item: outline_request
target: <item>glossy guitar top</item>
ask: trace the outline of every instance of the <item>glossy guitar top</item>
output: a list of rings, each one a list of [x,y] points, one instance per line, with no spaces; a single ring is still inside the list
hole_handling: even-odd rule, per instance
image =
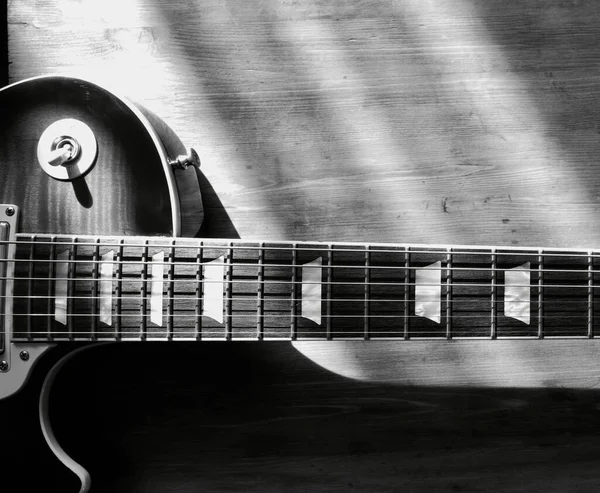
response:
[[[167,156],[160,142],[147,121],[133,105],[90,82],[64,77],[41,77],[12,85],[0,91],[0,109],[2,116],[0,156],[2,167],[1,197],[4,203],[18,204],[21,209],[21,231],[78,234],[108,234],[167,235],[178,232],[173,228],[179,228],[179,205],[172,173],[166,164]],[[98,142],[98,154],[95,165],[88,174],[71,182],[58,181],[46,174],[38,163],[37,154],[38,141],[44,130],[52,123],[65,118],[74,118],[85,122],[93,131]]]

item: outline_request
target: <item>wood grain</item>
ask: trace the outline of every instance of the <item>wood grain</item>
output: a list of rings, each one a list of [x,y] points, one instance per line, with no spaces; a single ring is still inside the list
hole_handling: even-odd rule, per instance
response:
[[[46,0],[38,2],[12,1],[9,14],[11,81],[45,72],[77,73],[106,81],[141,101],[167,122],[186,144],[197,147],[203,160],[203,168],[242,237],[272,239],[377,240],[437,243],[517,244],[590,247],[600,244],[600,231],[594,227],[600,193],[596,170],[598,148],[598,17],[595,1],[563,2],[460,0],[427,3],[406,0],[399,2],[260,2],[251,7],[244,1],[138,2],[90,2]]]
[[[8,84],[8,46],[7,23],[7,4],[4,2],[0,8],[0,85],[3,86]]]
[[[141,233],[145,231],[150,235],[172,233],[171,207],[160,155],[140,121],[112,96],[96,88],[66,79],[56,78],[51,81],[41,79],[25,86],[18,85],[0,93],[0,108],[4,121],[0,129],[2,173],[0,192],[4,203],[18,204],[21,209],[20,227],[27,231],[78,234],[97,234],[104,230],[124,234]],[[58,181],[47,175],[39,165],[37,155],[37,143],[44,130],[53,122],[66,118],[74,118],[87,123],[93,131],[98,144],[98,154],[95,164],[89,173],[72,181]],[[138,190],[137,195],[124,193],[124,190]]]
[[[600,15],[594,0],[501,0],[296,2],[91,0],[11,0],[8,10],[10,81],[54,71],[91,77],[128,93],[165,120],[185,144],[197,147],[203,162],[202,184],[225,209],[207,207],[206,236],[227,236],[237,229],[242,239],[339,240],[596,248],[600,245],[598,155]],[[357,382],[325,371],[328,366],[351,377],[365,371],[395,379],[401,378],[401,354],[374,350],[367,356],[347,345],[338,352],[331,346],[314,347],[316,366],[290,346],[262,347],[243,345],[166,349],[156,347],[103,349],[75,363],[56,389],[57,428],[69,447],[93,468],[97,491],[415,491],[598,491],[598,393],[549,390],[551,377],[562,370],[560,357],[539,372],[524,353],[504,352],[514,365],[485,360],[485,354],[471,353],[483,366],[465,368],[466,390]],[[45,473],[25,483],[33,492],[43,485],[73,485],[44,449],[27,447],[27,438],[35,442],[36,432],[12,430],[13,443],[26,436],[9,460],[16,478],[26,477],[32,463]],[[476,381],[482,367],[506,385],[505,375],[537,376],[538,389],[482,389]],[[31,388],[8,418],[35,419]],[[595,383],[595,353],[589,353],[578,375]],[[433,383],[426,375],[416,375],[411,384]],[[439,361],[456,369],[459,361]]]
[[[261,491],[274,492],[409,491],[413,492],[498,491],[505,492],[562,491],[595,492],[600,479],[596,466],[600,456],[598,437],[598,392],[559,390],[406,387],[358,382],[324,372],[288,345],[216,344],[198,345],[118,345],[85,353],[57,381],[53,396],[53,423],[66,449],[91,469],[95,491],[160,493],[168,490],[180,493]],[[10,477],[23,478],[19,490],[32,493],[42,488],[76,492],[76,483],[38,442],[36,427],[23,425],[35,422],[34,382],[18,399],[19,407],[4,407],[7,419],[22,426],[6,430],[12,445],[2,461],[11,465]]]

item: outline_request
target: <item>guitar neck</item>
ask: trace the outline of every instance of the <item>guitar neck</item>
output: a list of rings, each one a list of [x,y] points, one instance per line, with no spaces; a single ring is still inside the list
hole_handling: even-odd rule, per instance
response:
[[[59,236],[19,234],[17,240],[12,296],[14,324],[13,339],[20,341],[123,340],[186,340],[341,339],[494,338],[594,337],[597,327],[596,309],[600,285],[600,254],[590,251],[511,248],[390,245],[374,244],[264,242],[170,238]]]

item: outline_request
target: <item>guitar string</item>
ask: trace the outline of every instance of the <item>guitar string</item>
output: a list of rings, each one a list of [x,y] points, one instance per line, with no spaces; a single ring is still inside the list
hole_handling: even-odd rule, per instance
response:
[[[321,319],[325,318],[338,319],[366,319],[407,318],[428,319],[428,317],[417,315],[400,314],[382,314],[376,315],[366,314],[356,314],[342,315],[334,314],[328,315],[324,314],[320,315]],[[257,317],[266,318],[310,318],[305,315],[297,314],[275,314],[271,313],[261,314],[250,310],[248,314],[224,313],[224,317],[239,318],[253,318]],[[481,314],[472,315],[462,314],[451,314],[451,318],[470,319],[480,319],[484,318],[489,319],[491,313],[487,312],[481,312]],[[547,319],[582,318],[588,319],[588,314],[576,315],[569,313],[562,315],[549,315],[543,314],[541,318]],[[161,316],[184,319],[189,318],[197,318],[197,314],[173,313],[169,313],[161,312]],[[81,318],[96,317],[101,317],[105,315],[98,313],[67,313],[66,316]],[[154,315],[150,313],[126,313],[122,312],[113,316],[126,317],[136,317],[149,318]],[[54,312],[50,313],[13,313],[13,316],[51,317],[56,316]],[[505,315],[498,314],[494,317],[513,318]],[[440,318],[444,319],[449,317],[440,313]],[[209,315],[208,315],[201,315],[212,319]],[[532,318],[537,320],[537,316]]]
[[[213,261],[199,262],[185,262],[177,260],[160,262],[139,260],[134,261],[124,260],[89,260],[67,259],[38,259],[17,258],[13,259],[0,259],[0,263],[40,264],[44,265],[51,264],[72,265],[84,264],[82,265],[111,264],[125,266],[135,266],[148,267],[153,266],[180,267],[221,266],[225,268],[231,267],[281,268],[299,269],[303,268],[328,269],[344,269],[369,270],[414,271],[433,270],[476,272],[524,272],[537,273],[541,271],[539,267],[527,268],[521,266],[504,268],[500,267],[461,267],[449,266],[431,267],[432,263],[420,266],[366,265],[325,264],[314,266],[303,264],[282,264],[243,262],[231,262],[224,260],[218,263]],[[600,270],[589,269],[587,265],[583,265],[581,269],[552,269],[544,266],[541,270],[544,274],[564,273],[591,274],[600,274]]]
[[[187,249],[250,250],[297,252],[318,252],[375,254],[384,253],[435,254],[492,255],[554,256],[559,257],[600,258],[600,252],[593,253],[595,249],[542,248],[532,247],[516,248],[505,246],[475,246],[471,247],[463,246],[419,246],[367,243],[363,247],[351,248],[343,248],[348,245],[355,246],[351,243],[287,242],[262,242],[271,245],[299,245],[293,246],[241,245],[235,244],[250,240],[229,240],[225,239],[217,240],[197,240],[191,245],[185,245],[185,241],[194,241],[194,239],[179,238],[173,239],[171,243],[150,243],[151,239],[144,243],[124,243],[128,238],[121,239],[116,243],[106,243],[100,242],[100,237],[95,241],[87,242],[73,241],[72,237],[62,237],[58,235],[47,235],[55,240],[43,241],[29,235],[30,240],[25,240],[23,234],[18,234],[16,240],[0,240],[0,244],[74,246],[114,248],[138,248]],[[472,248],[475,250],[454,250],[458,248]],[[62,238],[71,240],[69,241],[55,241]]]
[[[319,330],[309,327],[298,327],[291,332],[290,325],[257,327],[256,323],[240,326],[227,327],[225,320],[221,327],[202,325],[179,327],[147,326],[143,329],[137,324],[129,326],[121,322],[120,326],[102,326],[93,331],[74,330],[67,327],[59,331],[52,326],[43,330],[22,331],[14,331],[12,335],[13,339],[23,339],[38,337],[44,338],[81,336],[86,338],[103,337],[115,338],[124,335],[156,335],[183,337],[189,335],[196,337],[215,335],[221,337],[230,335],[247,338],[247,333],[258,336],[272,337],[276,339],[288,339],[295,336],[301,337],[336,336],[364,339],[365,333],[365,326],[324,329],[319,326]],[[471,338],[484,339],[508,337],[516,337],[538,339],[546,337],[585,338],[594,338],[594,333],[586,326],[567,331],[548,326],[540,338],[537,325],[526,328],[518,326],[499,326],[494,334],[490,334],[490,326],[486,324],[475,328],[454,327],[449,338]],[[447,339],[448,334],[444,325],[440,323],[438,331],[427,327],[411,327],[408,333],[409,338],[431,337],[437,339]],[[403,327],[394,330],[371,327],[367,330],[367,336],[381,335],[397,339],[406,339],[407,334]],[[264,324],[270,322],[262,319]]]
[[[512,284],[507,284],[488,282],[473,283],[453,282],[430,283],[424,282],[397,282],[319,281],[311,281],[255,280],[239,279],[235,280],[191,279],[169,279],[164,277],[159,281],[168,284],[172,283],[181,284],[204,284],[208,283],[239,284],[289,285],[306,285],[313,284],[317,285],[348,286],[402,286],[469,287],[477,287],[502,288],[507,287],[552,288],[570,288],[593,289],[600,288],[600,285],[582,284]],[[14,277],[0,276],[0,280],[25,281],[52,281],[75,282],[106,282],[110,280],[99,277],[75,277]],[[157,282],[150,277],[145,279],[141,278],[134,279],[128,278],[111,278],[110,282],[124,282],[149,283]]]
[[[324,341],[330,336],[332,340],[366,340],[418,341],[423,339],[443,341],[464,339],[471,340],[492,340],[496,339],[531,340],[548,340],[581,339],[598,340],[598,338],[589,338],[585,335],[553,334],[546,337],[538,337],[530,333],[519,333],[502,335],[496,338],[490,337],[489,333],[484,335],[458,335],[448,338],[445,334],[435,333],[412,334],[406,338],[403,333],[383,332],[371,332],[371,337],[365,337],[361,335],[352,336],[342,332],[336,333],[313,333],[299,334],[294,337],[287,334],[281,336],[263,335],[263,339],[285,341],[305,341],[309,340]],[[209,332],[199,333],[191,330],[186,332],[164,335],[149,333],[144,334],[131,332],[125,332],[119,336],[109,333],[99,333],[93,336],[88,333],[68,333],[54,334],[50,338],[46,332],[31,337],[31,342],[68,342],[69,340],[90,342],[95,341],[140,341],[145,339],[161,341],[172,340],[208,339],[240,341],[252,340],[256,341],[262,339],[257,335],[234,334],[230,337],[219,332]],[[26,342],[26,337],[18,336],[11,338],[11,342]]]
[[[119,339],[131,339],[140,340],[141,337],[167,339],[167,338],[180,339],[185,337],[206,338],[213,336],[220,339],[229,338],[224,328],[199,332],[192,328],[185,331],[176,330],[169,333],[165,330],[160,331],[150,328],[143,332],[137,327],[123,329],[116,335],[114,329],[105,332],[97,331],[95,333],[78,331],[49,332],[45,331],[13,334],[10,340],[22,342],[27,339],[38,342],[63,338],[79,337],[86,340]],[[599,339],[581,331],[577,333],[555,332],[547,333],[540,337],[537,331],[517,331],[507,328],[496,336],[492,336],[487,327],[478,334],[468,333],[464,331],[455,331],[449,338],[445,331],[437,331],[421,332],[411,331],[407,338],[403,329],[392,331],[369,331],[369,336],[400,340],[428,338],[437,340],[458,339],[479,339],[484,340],[509,338],[533,340],[546,339]],[[358,330],[354,333],[348,330],[328,331],[314,331],[304,328],[291,336],[289,327],[283,328],[277,332],[273,329],[266,327],[262,337],[278,340],[289,340],[324,339],[337,336],[338,340],[344,338],[360,340],[365,340],[364,331]],[[247,339],[256,340],[260,337],[255,326],[234,328],[231,339]]]
[[[322,268],[328,269],[337,268],[355,268],[363,270],[366,269],[385,268],[389,269],[389,267],[383,266],[362,265],[358,266],[350,266],[328,265]],[[447,271],[458,270],[464,270],[468,271],[479,270],[483,270],[496,272],[506,270],[499,268],[488,269],[468,268],[457,268],[447,267],[443,269]],[[557,272],[563,273],[570,272],[589,274],[595,272],[589,268],[585,270],[577,270],[557,269],[551,270]],[[443,284],[439,283],[429,284],[431,283],[417,283],[421,286],[428,285],[441,286],[443,285],[450,286],[459,285],[457,286],[474,285],[467,283],[449,283],[447,282]],[[217,280],[201,280],[195,279],[191,280],[171,279],[166,282],[181,281],[193,282],[195,284],[199,282],[224,282]],[[273,264],[257,263],[245,264],[246,265],[263,269],[268,268],[273,266]],[[541,288],[556,287],[577,287],[577,285],[568,284],[570,285],[542,285]],[[223,266],[231,269],[234,266],[240,265],[240,263],[223,262]],[[181,262],[163,262],[162,265],[176,266],[181,265]],[[474,286],[487,286],[494,287],[498,284],[490,283],[483,284],[479,283]],[[315,282],[315,284],[343,284],[340,281],[339,281],[321,283]],[[130,261],[113,261],[112,263],[132,264],[134,263]],[[42,278],[38,280],[66,280],[63,278]],[[353,284],[363,286],[366,284],[362,281],[359,283],[354,283],[342,282],[345,284]],[[273,283],[273,281],[264,280],[259,282],[263,285]],[[418,285],[415,283],[392,283],[392,285],[397,285],[401,284],[408,285]],[[69,278],[68,281],[81,281],[83,278]],[[33,261],[37,261],[37,259],[23,259],[22,261],[30,263]],[[84,261],[81,263],[102,263],[102,261]],[[411,266],[409,267],[405,266],[399,269],[405,271],[414,267]],[[150,263],[142,261],[138,261],[134,264],[145,264],[146,266]],[[389,284],[387,283],[373,283],[371,282],[367,285],[374,285]],[[538,271],[538,269],[523,269],[518,270],[525,271]],[[199,262],[192,262],[191,265],[195,266],[202,265]],[[282,265],[285,267],[298,268],[296,265]],[[101,281],[104,279],[93,278],[89,279],[93,281]],[[581,287],[593,288],[596,286],[590,286],[589,281],[588,284]],[[533,285],[529,284],[521,286],[525,287],[537,287]],[[296,282],[293,284],[307,284],[307,282],[303,282]],[[361,253],[368,252],[370,250],[360,250]],[[26,280],[33,280],[37,278],[23,278]],[[539,256],[539,252],[534,253],[529,254]],[[143,281],[144,282],[153,281],[151,278]],[[543,272],[548,273],[552,271],[548,269]],[[238,280],[233,280],[230,282],[241,282]],[[157,265],[159,263],[155,262],[151,264]],[[590,258],[589,254],[584,257]],[[358,318],[365,318],[362,315]],[[567,255],[572,257],[577,255]],[[359,301],[368,301],[363,299],[362,299]],[[520,286],[511,284],[511,286]],[[77,262],[77,260],[73,260],[73,262]],[[279,263],[278,267],[282,267]],[[427,300],[419,300],[423,302]],[[334,250],[339,252],[341,250]],[[253,283],[256,281],[249,281]],[[427,253],[431,253],[428,250]],[[468,252],[472,254],[474,252]],[[285,284],[289,284],[286,281]],[[290,301],[287,298],[286,301]],[[417,269],[418,267],[413,268]]]
[[[36,262],[47,263],[51,262],[65,264],[77,263],[92,264],[96,263],[101,264],[105,263],[126,265],[166,265],[170,268],[180,266],[184,263],[180,261],[159,262],[135,261],[113,260],[113,261],[68,259],[64,261],[51,259],[47,260],[31,259],[15,259],[12,261],[23,262],[30,264]],[[337,265],[331,264],[320,268],[329,269],[360,269],[361,271],[374,269],[401,270],[406,271],[412,269],[417,269],[421,270],[428,267],[405,266],[401,267],[391,266],[355,265]],[[262,270],[273,267],[298,268],[298,265],[259,263],[245,263],[225,261],[222,266],[230,268],[240,266],[248,266],[258,268]],[[459,271],[478,271],[491,272],[495,273],[510,270],[496,267],[492,268],[462,267],[447,266],[443,268],[446,272]],[[586,274],[589,275],[599,272],[593,269],[588,268],[586,269],[543,269],[543,274],[566,273]],[[509,269],[527,272],[539,272],[541,269],[530,269],[523,268],[519,269]],[[207,263],[195,261],[185,265],[197,267]],[[0,259],[0,261],[8,262],[8,259]],[[544,285],[544,287],[555,287],[551,285]],[[179,279],[169,281],[180,281]],[[48,280],[57,280],[51,278]],[[441,266],[439,270],[443,270]]]
[[[377,319],[422,319],[427,318],[417,315],[410,315],[403,313],[388,315],[338,315],[334,314],[321,316],[322,320],[327,318],[368,320]],[[288,320],[296,318],[307,318],[303,315],[277,314],[263,314],[255,313],[253,309],[249,314],[224,313],[224,317],[232,320],[236,318],[256,320],[258,318],[264,320],[271,318]],[[575,315],[569,313],[562,315],[552,315],[542,314],[541,321],[554,319],[561,320],[586,319],[589,324],[590,319],[589,314],[583,315]],[[197,313],[193,314],[161,313],[161,318],[166,317],[174,320],[189,319],[197,320],[201,317],[206,318],[212,318],[203,314]],[[471,319],[489,320],[490,311],[475,315],[457,314],[450,314],[450,320]],[[119,313],[114,316],[119,319],[125,318],[144,319],[152,316],[152,314],[132,313]],[[83,314],[79,313],[75,314],[72,313],[68,315],[70,319],[77,318],[90,318],[102,316],[95,313]],[[63,332],[51,330],[53,335],[82,333],[89,337],[90,332],[68,330]],[[53,317],[54,313],[44,314],[14,314],[18,317]],[[345,329],[324,331],[323,334],[346,334],[353,328],[343,328]],[[448,320],[447,316],[441,317],[440,326],[441,330],[430,332],[438,337],[443,329],[442,320]],[[419,329],[414,326],[411,330],[416,334],[421,336],[427,334],[421,331],[415,332]],[[585,337],[583,333],[575,336],[572,332],[562,332],[567,336]],[[30,334],[48,334],[48,330],[28,332]],[[498,321],[503,315],[499,313],[494,313],[492,318]],[[536,327],[532,326],[532,330],[523,333],[530,336],[532,331],[536,331]],[[465,334],[472,335],[472,330],[462,329]],[[182,335],[180,328],[174,328],[178,335]],[[254,323],[247,330],[255,330]],[[514,333],[514,328],[503,328]],[[489,327],[486,321],[485,329],[489,333]],[[277,330],[290,330],[286,326]],[[460,332],[460,328],[455,328],[454,333]],[[552,331],[553,336],[559,335],[559,333]],[[310,334],[314,335],[315,331],[310,330]],[[487,334],[478,337],[487,337]],[[161,330],[153,328],[156,332]],[[152,330],[153,326],[146,329]],[[579,331],[586,330],[582,327]],[[536,319],[534,316],[534,325]]]
[[[491,301],[490,293],[475,296],[469,295],[457,295],[468,299],[441,299],[437,298],[429,299],[425,297],[419,299],[391,298],[367,298],[363,297],[351,298],[319,298],[321,302],[335,303],[340,302],[356,303],[365,302],[371,303],[438,302],[449,304],[455,304],[459,303],[472,304],[487,300]],[[160,296],[163,301],[188,301],[192,300],[213,301],[265,302],[302,302],[303,298],[285,297],[280,298],[272,297],[258,297],[254,294],[245,295],[240,293],[236,296],[228,297],[197,297],[191,292],[175,293],[180,296]],[[134,293],[118,296],[77,296],[69,295],[60,297],[69,300],[99,300],[109,298],[116,300],[149,300],[153,299],[152,295],[144,296]],[[532,305],[552,303],[569,304],[587,304],[588,300],[586,295],[585,299],[575,300],[568,298],[553,298],[540,301],[530,301]],[[56,299],[54,295],[0,295],[0,299],[35,300],[41,300]],[[496,300],[498,304],[507,302],[502,300]]]
[[[492,338],[489,333],[478,335],[458,335],[448,338],[445,333],[413,333],[407,337],[399,330],[396,336],[394,332],[372,331],[366,339],[361,332],[354,336],[342,331],[336,332],[308,332],[290,336],[289,332],[282,336],[263,334],[262,338],[270,340],[289,341],[327,340],[328,336],[332,336],[332,340],[363,340],[367,339],[380,340],[405,341],[409,340],[418,341],[423,339],[440,341],[464,339],[471,340],[517,339],[526,340],[544,340],[581,339],[598,340],[598,338],[591,338],[583,334],[564,334],[558,333],[539,337],[532,333],[508,333]],[[260,340],[262,336],[256,335],[256,327],[252,336],[243,334],[232,334],[231,338],[222,332],[210,331],[199,333],[192,330],[165,335],[157,333],[123,332],[117,336],[114,332],[98,333],[93,335],[89,333],[73,332],[53,333],[49,337],[47,332],[41,332],[32,336],[31,342],[68,341],[75,338],[80,341],[113,341],[126,340],[139,341],[146,339],[161,341],[172,340],[210,339],[223,340],[230,339],[234,341]],[[11,342],[23,342],[27,341],[27,336],[12,336]]]

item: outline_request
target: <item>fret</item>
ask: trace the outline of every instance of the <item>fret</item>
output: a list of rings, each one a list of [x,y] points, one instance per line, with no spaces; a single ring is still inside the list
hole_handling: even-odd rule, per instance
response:
[[[116,258],[116,278],[117,280],[115,290],[116,305],[115,310],[116,314],[115,333],[115,340],[121,340],[122,336],[122,314],[123,282],[124,240],[123,238],[119,242]]]
[[[176,242],[174,239],[169,250],[168,259],[167,282],[167,340],[172,340],[174,336],[174,303],[175,293],[174,289],[175,249]]]
[[[544,338],[544,330],[543,307],[543,295],[544,273],[544,258],[543,253],[540,249],[538,257],[538,318],[537,337],[540,339]]]
[[[194,334],[196,340],[202,340],[202,324],[203,302],[204,295],[203,288],[202,270],[203,256],[203,247],[204,243],[201,241],[197,250],[196,261],[197,265],[196,270],[195,297],[195,319]]]
[[[334,247],[330,244],[326,253],[326,266],[325,270],[326,274],[326,282],[325,295],[321,294],[319,304],[321,304],[321,299],[325,298],[326,314],[325,327],[327,340],[332,340],[332,300],[334,293],[332,281],[333,281],[332,273],[333,257],[334,253],[333,251]],[[319,309],[322,309],[319,305]]]
[[[497,259],[496,250],[492,248],[491,263],[491,309],[490,332],[490,339],[497,339],[497,318],[498,314],[497,305],[497,284],[498,280],[497,275]]]
[[[27,301],[26,305],[27,327],[27,339],[31,341],[33,333],[33,315],[34,311],[33,304],[33,299],[34,291],[33,284],[36,270],[34,261],[36,258],[36,243],[35,245],[36,236],[35,235],[31,237],[31,242],[29,246],[29,262],[27,272],[28,277],[27,282]]]
[[[226,340],[232,340],[233,334],[232,325],[233,321],[232,317],[233,313],[232,308],[232,292],[233,270],[233,243],[230,242],[225,261],[226,265],[226,279],[225,288],[226,292],[225,307],[225,328],[226,332],[225,334]]]
[[[364,286],[364,329],[363,340],[370,340],[370,317],[371,315],[370,310],[371,288],[371,254],[370,247],[368,244],[365,248],[365,266],[364,279],[365,277]]]
[[[143,341],[147,339],[147,306],[146,302],[148,295],[147,285],[148,275],[148,267],[149,243],[146,239],[143,249],[141,259],[142,260],[141,271],[140,303],[141,320],[140,323],[139,339]]]
[[[198,294],[199,270],[201,266],[198,261],[198,244],[188,244],[182,239],[172,239],[170,247],[165,251],[166,258],[165,263],[165,286],[166,298],[164,307],[166,314],[166,340],[197,340],[200,326],[198,326],[198,317],[201,313],[198,303]]]
[[[592,328],[591,332],[592,338],[598,337],[598,326],[600,319],[600,257],[597,252],[593,252],[591,260],[592,264],[592,303],[587,302],[588,308],[591,304],[592,314]]]
[[[450,247],[446,256],[446,296],[445,294],[446,302],[446,339],[452,339],[452,269],[452,250]]]
[[[493,275],[494,255],[492,251],[482,248],[474,248],[467,251],[463,248],[461,252],[457,254],[456,249],[452,249],[450,261],[451,277],[450,296],[446,303],[445,320],[451,318],[451,338],[489,337],[496,319],[490,321],[490,314],[493,313],[492,298],[490,294],[490,289],[494,289]]]
[[[545,251],[543,256],[542,269],[543,273],[541,281],[538,278],[538,309],[540,304],[542,309],[538,311],[538,317],[543,320],[542,331],[542,337],[572,336],[589,337],[589,302],[590,278],[588,252],[571,256],[565,256],[556,252]],[[538,326],[538,338],[540,332]]]
[[[131,247],[129,239],[124,239],[117,244],[119,253],[117,260],[121,262],[116,265],[118,279],[115,293],[116,301],[115,309],[117,318],[119,337],[123,340],[140,340],[141,328],[144,307],[140,303],[144,301],[138,298],[144,295],[142,291],[145,287],[142,279],[144,274],[143,247]],[[109,244],[104,247],[116,247]]]
[[[594,338],[594,326],[593,328],[594,320],[594,282],[593,261],[592,252],[589,250],[587,258],[587,327],[587,338]]]
[[[379,245],[370,245],[370,267],[369,271],[370,281],[369,297],[370,327],[369,336],[371,340],[382,338],[403,338],[408,327],[407,322],[410,316],[408,312],[410,308],[411,292],[413,287],[411,279],[406,279],[414,271],[406,268],[406,247],[399,247],[394,250],[383,248]]]
[[[56,259],[56,247],[54,242],[57,237],[53,236],[51,238],[51,243],[49,251],[49,260],[50,260],[48,272],[48,282],[47,293],[48,297],[47,302],[47,338],[50,342],[53,338],[52,331],[53,326],[54,298],[54,288],[55,284],[54,282],[56,267],[54,260]]]
[[[100,239],[98,238],[94,247],[92,257],[92,292],[91,315],[91,340],[97,340],[98,334],[98,318],[100,302],[99,301],[99,270],[100,246]]]
[[[291,310],[290,333],[290,339],[293,341],[297,339],[297,319],[298,315],[297,304],[297,300],[299,291],[298,284],[298,259],[297,244],[293,244],[292,249],[292,265],[291,288]]]
[[[263,241],[261,242],[258,250],[257,289],[257,299],[256,306],[257,318],[256,323],[257,329],[257,340],[264,340],[264,318],[265,314],[264,307],[264,295],[265,297],[264,282],[265,271],[264,260],[265,250]]]
[[[404,334],[403,336],[405,340],[410,340],[410,295],[411,291],[410,286],[411,280],[410,249],[408,246],[405,250],[404,275],[404,305],[403,324]]]
[[[75,293],[75,279],[77,275],[77,263],[73,262],[77,259],[77,239],[75,236],[72,240],[72,251],[69,259],[73,261],[70,263],[68,273],[69,271],[68,280],[67,293]],[[67,309],[67,327],[69,340],[74,340],[74,334],[78,329],[73,327],[77,322],[74,318],[73,314],[75,313],[75,298],[72,296],[68,298]]]
[[[94,278],[94,272],[97,267],[94,257],[98,252],[100,238],[93,238],[93,245],[82,245],[78,238],[73,238],[72,243],[74,248],[71,257],[71,263],[73,278],[69,292],[73,297],[73,305],[69,317],[73,323],[75,340],[93,340],[96,336],[98,328],[97,312],[98,300],[97,282]]]
[[[18,237],[16,244],[14,268],[13,297],[12,303],[13,321],[13,331],[12,336],[13,340],[26,341],[30,341],[39,334],[37,334],[39,318],[32,316],[36,308],[33,297],[43,281],[34,281],[34,277],[41,277],[44,275],[34,270],[37,263],[36,253],[32,252],[34,245],[24,238]],[[6,349],[6,344],[11,341],[4,337],[4,349]],[[4,336],[0,334],[0,341]],[[6,303],[11,303],[7,298]]]
[[[321,245],[316,254],[323,254],[323,279],[322,306],[324,315],[322,329],[314,328],[310,336],[318,338],[345,339],[363,339],[371,337],[370,331],[372,316],[367,316],[371,309],[370,304],[371,285],[365,282],[369,280],[372,271],[369,251],[368,247],[361,250],[348,249],[345,245],[328,245],[324,250]]]
[[[263,272],[262,292],[263,330],[264,339],[291,339],[292,325],[298,318],[293,316],[296,304],[296,285],[290,282],[294,276],[293,257],[293,249],[290,244],[266,243],[262,252]]]
[[[50,341],[53,337],[53,299],[48,295],[49,289],[53,295],[53,273],[49,272],[50,247],[37,248],[37,243],[32,241],[33,236],[17,235],[17,240],[15,256],[12,309],[13,315],[13,339],[24,341]]]
[[[264,316],[264,280],[266,271],[265,260],[266,253],[264,244],[251,244],[241,243],[236,249],[232,244],[228,247],[231,251],[231,285],[229,289],[228,303],[231,322],[231,335],[232,339],[256,340],[265,337],[265,331],[270,330],[272,319]]]

